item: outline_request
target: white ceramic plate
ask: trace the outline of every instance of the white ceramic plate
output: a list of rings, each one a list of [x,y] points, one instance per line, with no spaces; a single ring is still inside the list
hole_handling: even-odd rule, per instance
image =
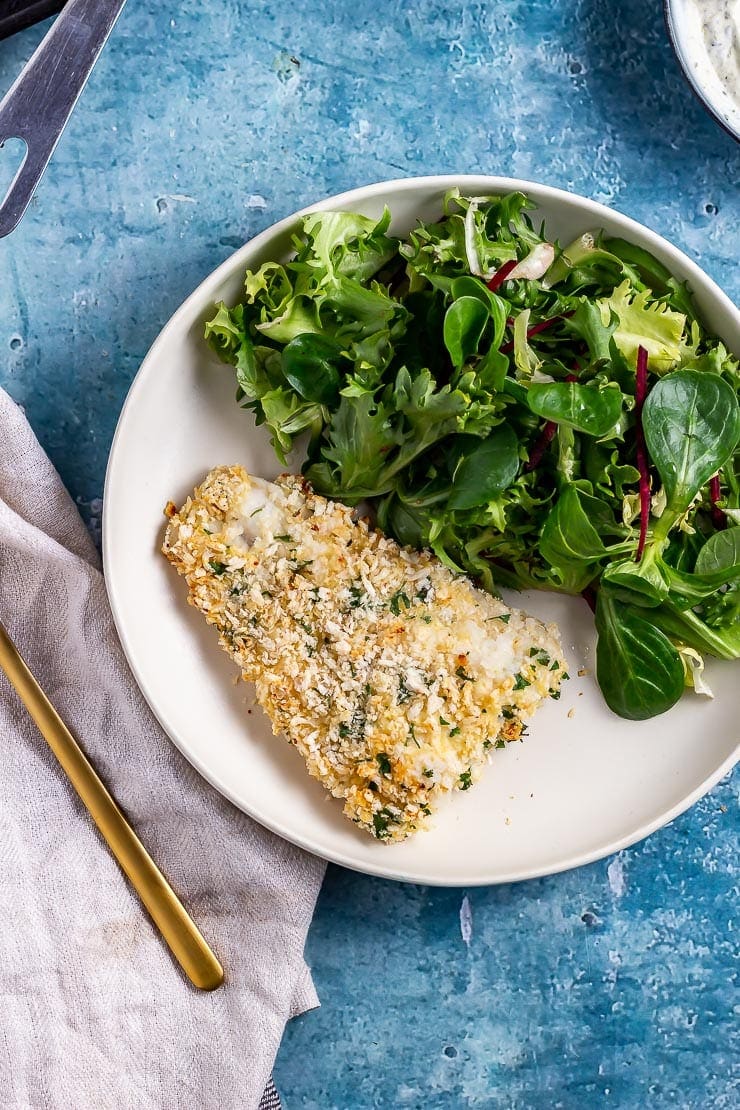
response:
[[[716,700],[687,696],[668,715],[640,724],[621,721],[606,710],[592,676],[594,637],[591,615],[583,601],[542,594],[514,596],[513,602],[560,625],[572,678],[559,702],[549,702],[536,717],[525,742],[496,753],[483,781],[469,793],[454,795],[439,812],[433,829],[399,845],[380,844],[341,817],[341,805],[306,774],[300,755],[281,738],[275,738],[244,683],[234,684],[235,668],[218,647],[213,630],[185,602],[185,586],[159,553],[168,498],[179,504],[210,467],[220,463],[238,463],[268,479],[279,472],[265,433],[235,404],[233,372],[213,359],[202,340],[203,324],[216,300],[237,301],[245,269],[287,253],[295,216],[254,238],[214,272],[174,315],[152,347],[133,384],[122,413],[111,452],[104,501],[104,557],[108,591],[121,640],[135,676],[164,729],[200,772],[239,807],[284,837],[325,858],[368,873],[416,882],[446,885],[486,884],[534,877],[589,862],[638,840],[682,812],[732,767],[737,747],[737,668],[717,662],[707,669]],[[689,280],[708,323],[735,349],[740,349],[740,314],[699,269],[669,244],[634,222],[588,200],[527,182],[473,176],[403,180],[363,188],[312,206],[313,210],[337,207],[376,215],[389,203],[396,232],[406,232],[417,219],[437,216],[444,191],[454,184],[474,195],[523,189],[536,201],[551,233],[566,242],[582,231],[601,227],[649,248],[678,276]]]

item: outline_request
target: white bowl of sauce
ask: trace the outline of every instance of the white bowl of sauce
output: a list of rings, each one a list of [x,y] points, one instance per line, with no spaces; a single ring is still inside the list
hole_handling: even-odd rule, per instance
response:
[[[740,142],[740,0],[665,0],[665,17],[670,40],[679,62],[690,85],[701,102],[727,132]]]

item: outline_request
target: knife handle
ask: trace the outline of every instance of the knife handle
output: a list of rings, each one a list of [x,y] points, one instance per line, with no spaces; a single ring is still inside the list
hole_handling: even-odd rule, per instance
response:
[[[179,964],[194,985],[203,990],[214,990],[222,984],[224,975],[221,965],[165,878],[159,870],[80,747],[42,690],[4,628],[0,622],[0,665],[59,762],[65,773]]]
[[[64,0],[6,0],[0,6],[0,39],[6,38],[20,31],[57,13],[63,6]]]
[[[10,138],[23,139],[27,148],[24,159],[0,206],[0,237],[7,235],[17,226],[52,155],[57,143],[98,57],[124,5],[125,0],[68,0],[62,11],[0,104],[0,147]]]

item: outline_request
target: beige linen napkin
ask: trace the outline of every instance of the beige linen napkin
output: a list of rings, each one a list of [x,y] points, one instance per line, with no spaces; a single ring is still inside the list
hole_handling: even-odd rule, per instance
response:
[[[5,678],[0,672],[0,1105],[4,1108],[73,1108],[77,1110],[232,1110],[277,1104],[266,1086],[287,1018],[318,1004],[302,951],[325,865],[258,826],[210,788],[181,756],[156,723],[128,672],[113,626],[95,549],[73,504],[17,406],[0,389],[0,616],[43,687],[79,740],[223,962],[228,981],[211,995],[194,990],[181,974]]]

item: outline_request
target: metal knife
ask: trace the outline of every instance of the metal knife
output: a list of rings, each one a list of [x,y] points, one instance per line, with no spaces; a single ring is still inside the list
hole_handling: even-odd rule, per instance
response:
[[[124,5],[126,0],[68,0],[62,11],[0,104],[0,148],[7,139],[15,138],[23,140],[27,147],[24,159],[0,206],[0,237],[7,235],[17,226],[49,161],[69,117],[100,53]]]

